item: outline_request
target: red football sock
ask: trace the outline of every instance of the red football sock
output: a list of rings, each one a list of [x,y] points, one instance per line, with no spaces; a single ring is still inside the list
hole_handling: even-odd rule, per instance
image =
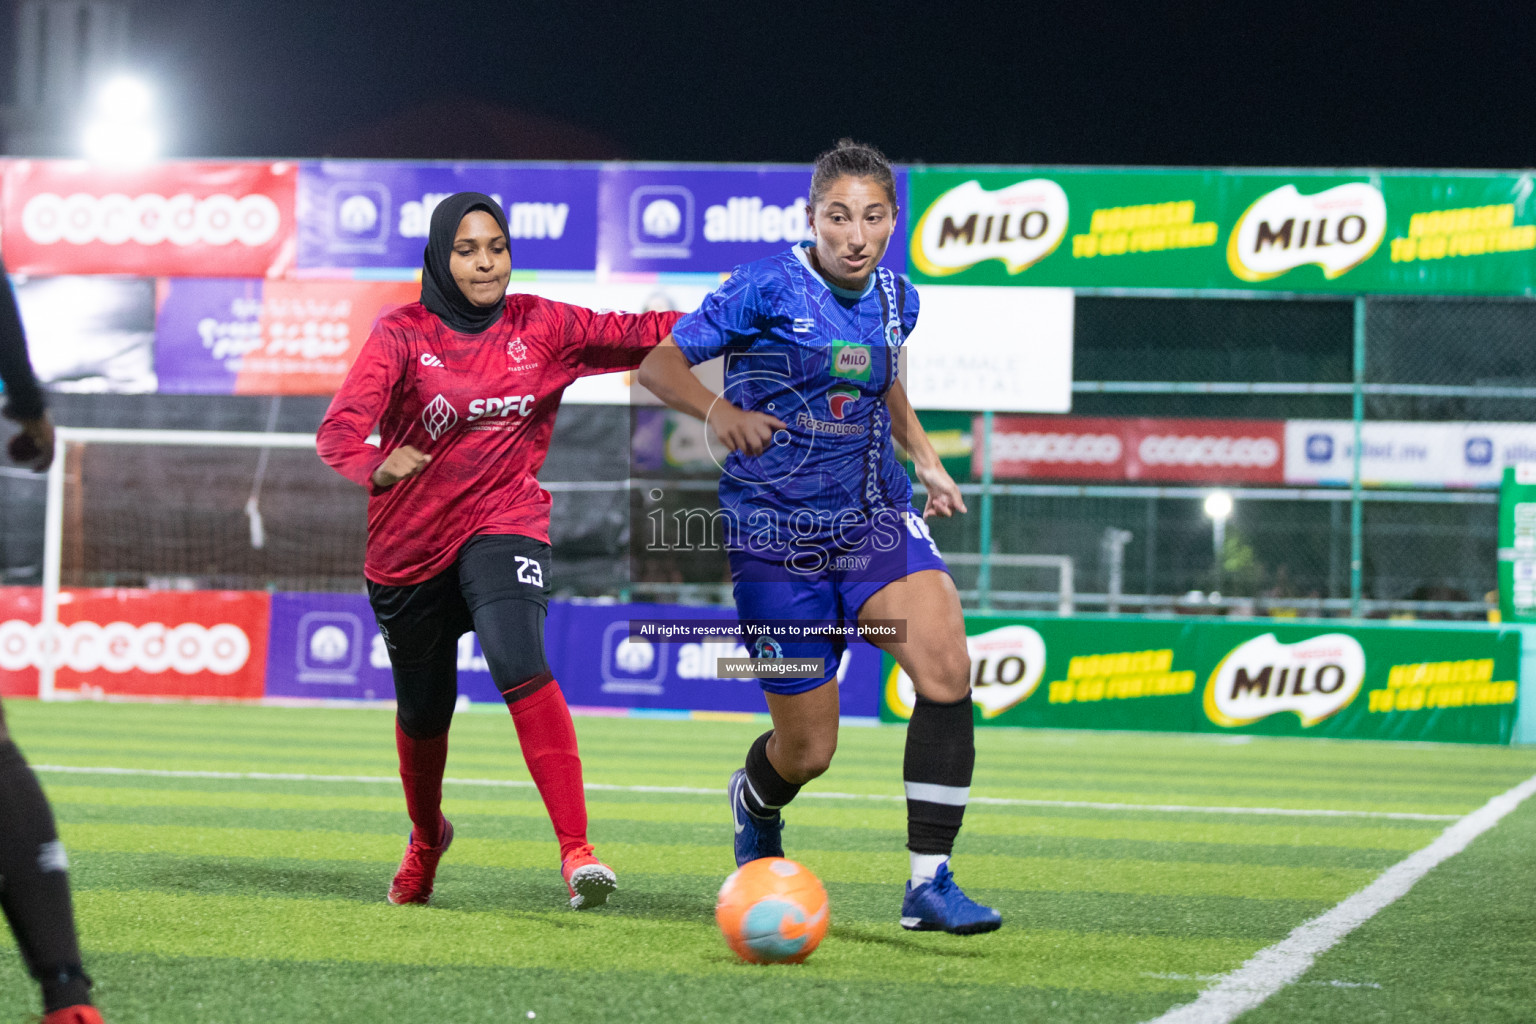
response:
[[[526,763],[550,816],[560,847],[562,859],[573,849],[587,843],[587,820],[581,763],[572,718],[558,682],[552,680],[527,697],[512,703],[510,708]]]
[[[402,730],[397,719],[396,737],[399,768],[409,816],[412,822],[415,840],[434,847],[441,843],[443,834],[443,817],[441,813],[441,794],[448,744],[448,732],[429,739],[413,739]]]

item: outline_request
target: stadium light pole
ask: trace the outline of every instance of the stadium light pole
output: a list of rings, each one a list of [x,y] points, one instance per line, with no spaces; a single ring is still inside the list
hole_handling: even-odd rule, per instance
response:
[[[1219,593],[1222,583],[1222,560],[1225,537],[1225,525],[1233,510],[1234,504],[1231,494],[1226,491],[1218,490],[1210,493],[1205,499],[1203,505],[1204,514],[1212,520],[1213,538],[1213,574],[1214,582],[1213,591]]]
[[[91,101],[81,138],[84,155],[92,162],[118,166],[137,166],[151,162],[160,154],[161,140],[154,116],[154,95],[148,84],[135,76],[119,75],[106,79]]]

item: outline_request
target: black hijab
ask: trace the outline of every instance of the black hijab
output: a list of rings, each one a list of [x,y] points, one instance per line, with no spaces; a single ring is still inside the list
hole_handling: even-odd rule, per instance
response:
[[[504,237],[510,237],[507,221],[500,205],[489,196],[476,192],[460,192],[443,199],[434,209],[431,216],[428,242],[424,250],[420,302],[455,332],[477,335],[487,329],[501,317],[505,302],[504,298],[491,307],[478,307],[465,296],[452,276],[450,261],[456,232],[464,216],[476,209],[484,210],[496,220]]]

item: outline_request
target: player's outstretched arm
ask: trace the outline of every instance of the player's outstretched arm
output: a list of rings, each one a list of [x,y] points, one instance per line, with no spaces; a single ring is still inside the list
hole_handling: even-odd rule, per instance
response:
[[[886,402],[892,418],[892,436],[913,459],[916,475],[927,491],[924,517],[947,517],[968,511],[958,486],[945,469],[908,400],[902,383],[898,378],[887,392]]]
[[[0,263],[0,381],[4,386],[6,402],[4,414],[21,425],[21,432],[13,436],[9,444],[9,454],[14,461],[28,465],[40,472],[46,470],[53,460],[54,434],[42,390],[30,365],[22,322],[3,265]]]
[[[786,425],[775,417],[763,413],[742,410],[710,391],[692,372],[692,366],[670,334],[644,359],[639,368],[639,382],[670,407],[704,421],[728,448],[752,455],[759,455],[771,441],[775,431],[786,429]]]

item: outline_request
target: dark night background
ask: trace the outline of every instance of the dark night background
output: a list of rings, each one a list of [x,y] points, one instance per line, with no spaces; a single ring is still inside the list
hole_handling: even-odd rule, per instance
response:
[[[1529,136],[1536,108],[1535,33],[1529,4],[1112,2],[954,4],[918,3],[818,4],[389,2],[141,0],[132,9],[132,50],[140,71],[156,84],[173,156],[345,156],[804,161],[845,133],[875,142],[896,159],[926,162],[1443,167],[1523,167],[1533,164]]]

